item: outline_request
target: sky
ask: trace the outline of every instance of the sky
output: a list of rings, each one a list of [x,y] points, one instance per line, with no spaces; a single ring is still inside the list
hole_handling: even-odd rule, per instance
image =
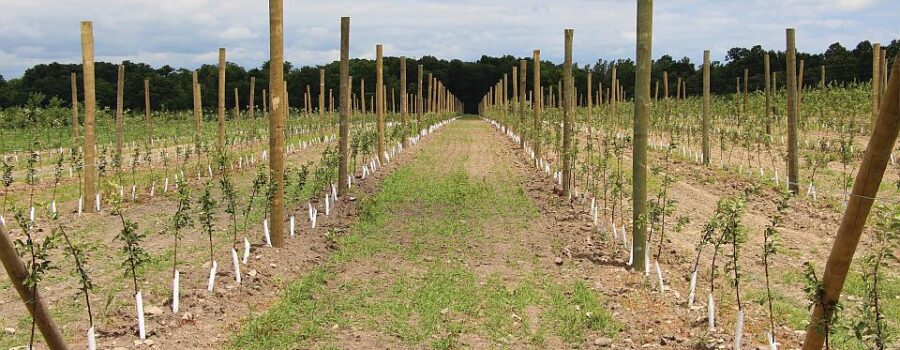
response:
[[[325,0],[308,1],[285,0],[285,58],[296,66],[323,64],[338,59],[340,16],[351,16],[351,57],[374,58],[376,44],[383,44],[385,56],[419,57],[426,54],[446,59],[476,60],[483,55],[529,57],[533,49],[542,49],[542,59],[561,62],[564,28],[574,28],[574,58],[577,63],[590,64],[599,59],[634,58],[636,2],[632,0]],[[226,47],[228,61],[255,68],[268,58],[268,4],[263,0],[0,0],[0,72],[6,79],[20,77],[27,67],[48,62],[81,63],[79,22],[93,20],[96,61],[118,62],[125,60],[192,69],[204,64],[216,64],[218,47]],[[822,52],[832,43],[840,42],[851,50],[860,40],[887,42],[900,36],[896,0],[656,0],[654,6],[653,57],[669,54],[677,58],[686,56],[699,63],[703,50],[710,49],[714,59],[723,59],[728,48],[759,45],[771,49],[785,49],[785,28],[796,27],[799,51]]]

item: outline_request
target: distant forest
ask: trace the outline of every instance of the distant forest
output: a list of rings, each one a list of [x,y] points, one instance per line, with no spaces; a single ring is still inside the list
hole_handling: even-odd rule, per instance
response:
[[[416,92],[416,65],[423,64],[426,74],[432,73],[467,104],[467,110],[472,111],[491,85],[517,65],[518,58],[509,55],[501,57],[482,56],[478,61],[444,60],[429,56],[407,60],[408,92]],[[80,64],[49,63],[36,65],[26,70],[21,78],[6,80],[0,75],[0,107],[45,105],[66,106],[71,104],[70,75],[76,71],[79,79],[79,99],[83,99]],[[191,70],[165,66],[154,68],[146,64],[125,61],[125,108],[135,110],[144,108],[143,79],[150,79],[151,105],[154,110],[184,110],[192,108]],[[872,44],[864,40],[849,50],[838,43],[831,44],[822,54],[798,53],[798,60],[804,60],[804,85],[819,84],[821,65],[826,66],[826,81],[839,84],[871,80]],[[724,62],[713,62],[711,69],[711,90],[718,94],[735,92],[736,77],[742,77],[744,68],[749,70],[749,86],[751,90],[762,89],[763,55],[769,53],[772,72],[779,72],[779,87],[783,82],[785,55],[783,51],[766,51],[760,45],[749,48],[734,48],[728,51]],[[337,99],[339,79],[339,61],[322,66],[296,67],[288,62],[284,63],[291,107],[302,107],[307,84],[313,96],[318,96],[320,67],[326,71],[326,95],[331,88]],[[688,95],[700,94],[702,86],[702,62],[693,62],[687,57],[679,59],[664,55],[653,62],[653,80],[661,82],[663,71],[669,74],[670,95],[674,95],[677,78],[684,79]],[[617,66],[617,74],[628,98],[633,95],[635,65],[631,59],[601,60],[575,70],[575,81],[579,92],[586,89],[586,67],[592,71],[595,89],[601,82],[605,89],[609,84],[612,65]],[[238,88],[242,107],[246,108],[251,77],[256,77],[256,97],[268,86],[268,61],[260,67],[248,69],[228,62],[226,72],[226,107],[234,107],[234,88]],[[115,63],[97,62],[95,66],[97,100],[99,107],[114,108],[117,67]],[[360,79],[365,79],[367,97],[374,94],[375,64],[373,60],[355,59],[350,61],[350,72],[353,77],[353,91],[358,94]],[[212,109],[216,105],[217,65],[200,66],[198,73],[202,89],[202,100],[205,108]],[[385,79],[389,99],[392,91],[399,95],[399,57],[384,57]],[[561,78],[563,66],[544,61],[542,65],[542,83],[554,86]],[[885,47],[890,61],[900,53],[900,40],[893,40]],[[531,90],[531,58],[526,57],[530,69],[527,90]],[[257,108],[261,108],[261,98],[256,98]],[[318,98],[311,98],[315,109]]]

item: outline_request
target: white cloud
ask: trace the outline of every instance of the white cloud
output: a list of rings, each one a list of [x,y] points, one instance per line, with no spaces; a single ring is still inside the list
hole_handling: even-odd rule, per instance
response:
[[[545,59],[561,61],[564,28],[575,28],[575,60],[591,64],[598,58],[628,58],[634,55],[635,1],[615,0],[494,0],[371,0],[333,0],[325,1],[285,1],[285,58],[297,65],[321,64],[338,58],[339,17],[352,16],[351,56],[374,57],[374,44],[385,43],[385,55],[416,57],[429,54],[443,58],[478,59],[482,54],[530,56],[532,49],[541,48]],[[189,68],[217,61],[217,47],[227,47],[229,60],[252,68],[268,58],[268,8],[265,0],[0,0],[0,73],[7,77],[17,77],[29,66],[49,61],[74,62],[80,61],[79,22],[86,19],[93,20],[98,59],[145,61],[155,66],[165,64]],[[718,58],[730,47],[759,44],[776,49],[784,46],[784,27],[797,27],[799,49],[820,51],[833,41],[844,40],[847,47],[865,39],[887,41],[898,34],[884,29],[894,27],[895,17],[880,9],[884,0],[747,0],[672,0],[655,3],[654,57],[666,53],[698,59],[704,49],[711,49]]]

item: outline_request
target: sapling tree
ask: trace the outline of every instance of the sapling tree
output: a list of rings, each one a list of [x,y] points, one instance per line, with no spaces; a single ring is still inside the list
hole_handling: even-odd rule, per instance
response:
[[[25,266],[28,273],[24,281],[24,286],[30,289],[32,298],[29,302],[34,305],[38,285],[48,271],[52,269],[50,254],[54,246],[54,238],[52,234],[46,237],[41,241],[36,241],[33,236],[35,224],[33,203],[36,171],[35,167],[38,157],[38,153],[33,147],[26,162],[27,170],[25,179],[30,188],[28,215],[22,208],[13,208],[15,218],[24,235],[25,239],[15,239],[15,246],[18,254],[25,262]],[[28,348],[33,349],[36,324],[35,320],[32,316]]]
[[[765,274],[766,292],[766,300],[768,309],[769,327],[768,341],[770,345],[777,344],[775,333],[775,325],[773,303],[770,278],[770,259],[777,254],[780,246],[780,241],[777,230],[782,224],[786,213],[789,207],[790,192],[780,189],[779,192],[779,197],[776,203],[776,210],[769,223],[764,230],[763,253],[763,261]]]
[[[54,219],[57,223],[53,233],[57,236],[61,236],[65,240],[66,246],[64,251],[66,256],[71,258],[75,264],[75,273],[79,280],[79,287],[75,297],[82,296],[84,297],[89,323],[89,329],[87,333],[89,344],[92,344],[94,333],[94,324],[90,293],[93,289],[93,282],[89,275],[90,271],[86,266],[87,246],[83,244],[79,244],[75,243],[70,239],[63,226],[57,221],[58,217],[58,213],[53,215]]]
[[[14,167],[12,163],[7,161],[6,157],[3,157],[2,162],[2,183],[4,187],[3,196],[2,206],[0,206],[0,225],[5,225],[5,222],[2,221],[2,213],[5,212],[8,199],[9,188],[13,182],[13,171]]]
[[[822,303],[823,298],[825,291],[823,282],[819,279],[814,267],[811,262],[804,262],[803,276],[805,283],[803,288],[811,310],[820,305],[824,308],[828,308],[828,314],[833,315],[831,320],[822,319],[821,321],[811,325],[821,334],[824,334],[824,345],[826,350],[830,349],[831,337],[834,323],[838,317],[838,311],[843,310],[843,304],[837,303],[830,305],[826,305]]]
[[[894,204],[880,206],[875,217],[873,251],[862,259],[862,263],[864,271],[862,275],[865,293],[859,306],[859,318],[852,326],[854,336],[869,349],[880,350],[891,348],[897,336],[896,331],[888,327],[888,320],[885,314],[886,306],[881,294],[883,287],[879,285],[884,275],[883,269],[888,261],[897,262],[895,251],[900,245],[900,205]]]
[[[178,313],[178,306],[180,274],[178,270],[178,249],[181,238],[181,230],[185,228],[191,227],[193,223],[189,213],[191,206],[191,196],[190,187],[186,184],[184,179],[180,178],[176,182],[178,187],[177,191],[178,203],[175,213],[173,215],[172,229],[174,237],[172,274],[173,280],[173,312]]]
[[[121,249],[125,256],[121,266],[123,267],[126,278],[130,277],[133,283],[134,293],[137,308],[139,336],[142,340],[146,337],[143,322],[143,314],[142,295],[140,290],[138,281],[139,275],[143,270],[143,266],[150,260],[149,254],[145,251],[141,245],[146,238],[146,234],[138,231],[138,225],[136,222],[126,219],[122,207],[123,199],[121,195],[113,195],[113,208],[112,213],[119,218],[122,225],[121,231],[113,238],[123,244]]]
[[[233,237],[233,244],[238,244],[237,233],[237,196],[233,184],[226,171],[227,161],[227,156],[223,153],[217,157],[217,162],[221,175],[219,183],[222,194],[225,213],[228,213],[231,220],[231,229]]]
[[[205,182],[203,191],[201,195],[198,199],[199,211],[199,222],[203,231],[207,236],[208,240],[210,272],[207,290],[211,292],[213,291],[216,272],[218,267],[213,254],[214,246],[213,239],[215,207],[217,204],[212,197],[212,180]]]

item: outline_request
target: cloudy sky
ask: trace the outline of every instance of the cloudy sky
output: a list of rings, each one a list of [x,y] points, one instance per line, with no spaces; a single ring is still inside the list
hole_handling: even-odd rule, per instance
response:
[[[415,57],[428,54],[443,58],[476,59],[483,54],[529,56],[532,49],[541,48],[545,59],[559,62],[561,58],[564,28],[575,28],[574,54],[576,62],[591,63],[600,58],[634,57],[635,19],[635,0],[285,0],[285,58],[296,65],[314,65],[338,59],[339,17],[351,16],[351,56],[374,57],[375,44],[384,43],[385,55]],[[268,34],[267,1],[257,0],[0,0],[0,74],[8,78],[19,77],[27,67],[43,62],[80,62],[79,21],[94,21],[97,60],[116,62],[123,60],[146,62],[156,67],[166,64],[189,68],[216,61],[218,47],[228,48],[228,60],[247,66],[257,66],[268,57]],[[704,49],[710,49],[719,60],[730,47],[760,44],[768,48],[784,48],[784,28],[796,27],[799,50],[820,52],[835,41],[852,48],[859,40],[886,41],[900,37],[896,0],[656,0],[654,12],[654,58],[664,53],[699,60]]]

